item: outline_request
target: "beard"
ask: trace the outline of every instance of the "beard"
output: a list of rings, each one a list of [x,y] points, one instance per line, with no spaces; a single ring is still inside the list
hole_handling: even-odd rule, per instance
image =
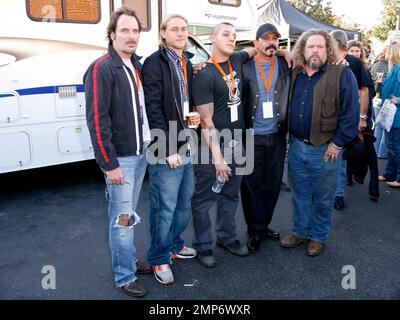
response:
[[[324,64],[324,63],[318,55],[311,55],[306,61],[307,65],[311,68],[316,69],[320,69]]]
[[[125,48],[121,51],[127,54],[131,54],[135,53],[136,48]]]
[[[276,55],[277,50],[278,50],[276,46],[273,44],[270,45],[265,48],[265,53],[267,57],[271,57],[275,55]]]
[[[135,41],[130,41],[129,43],[128,41],[122,49],[122,53],[123,52],[127,54],[133,54],[136,50],[137,46],[137,42]]]

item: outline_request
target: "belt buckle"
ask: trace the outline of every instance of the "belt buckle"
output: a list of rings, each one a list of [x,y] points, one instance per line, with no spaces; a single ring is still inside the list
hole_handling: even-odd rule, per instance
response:
[[[312,145],[312,144],[309,140],[305,139],[303,139],[303,143],[305,143],[307,145]]]

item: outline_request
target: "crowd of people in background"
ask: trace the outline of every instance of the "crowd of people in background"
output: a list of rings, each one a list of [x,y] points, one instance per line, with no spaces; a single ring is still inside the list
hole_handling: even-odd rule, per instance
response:
[[[369,91],[375,93],[375,95],[369,94],[373,98],[370,104],[373,119],[376,119],[385,100],[389,100],[398,106],[398,98],[400,93],[398,83],[400,80],[398,70],[400,62],[399,48],[400,44],[396,42],[392,42],[389,46],[385,46],[375,59],[371,59],[371,47],[368,45],[363,46],[365,55],[359,54],[358,58],[364,61],[366,69],[370,77],[374,87]],[[399,155],[399,120],[400,114],[396,112],[391,129],[389,132],[378,125],[374,127],[374,135],[376,139],[374,144],[377,158],[383,159],[387,159],[387,164],[384,173],[379,176],[379,180],[387,183],[390,187],[399,188],[400,186]],[[354,41],[350,41],[348,47],[353,46]],[[358,42],[358,48],[362,46],[362,42]]]
[[[204,65],[191,66],[192,54],[187,51],[188,23],[185,17],[179,14],[166,16],[160,26],[160,48],[146,59],[142,67],[136,52],[142,28],[136,12],[124,7],[112,13],[107,32],[109,43],[107,55],[93,62],[84,76],[86,92],[87,121],[96,159],[105,177],[109,220],[109,243],[116,286],[126,294],[136,297],[144,296],[148,290],[138,281],[137,275],[151,272],[160,284],[174,284],[173,261],[195,258],[203,267],[212,268],[218,263],[213,243],[236,256],[244,257],[258,252],[264,240],[278,241],[283,248],[295,248],[305,243],[305,254],[313,258],[323,253],[332,225],[334,209],[343,210],[345,185],[353,185],[353,180],[363,183],[368,169],[371,174],[369,199],[376,202],[379,198],[379,181],[385,181],[392,187],[400,187],[400,112],[396,113],[391,131],[387,132],[374,128],[374,119],[380,111],[381,101],[387,99],[400,106],[400,44],[392,44],[373,61],[370,47],[353,40],[349,41],[343,31],[310,30],[303,33],[291,53],[279,49],[280,32],[272,24],[266,23],[258,28],[253,48],[235,53],[236,31],[231,23],[219,23],[211,32],[212,56]],[[136,210],[146,169],[149,175],[149,218],[151,242],[147,257],[150,264],[137,260],[133,229],[141,220]],[[269,228],[282,186],[285,158],[288,164],[288,174],[293,203],[293,218],[292,233],[281,238],[280,233]],[[237,237],[235,216],[240,203],[240,193],[248,234],[248,243],[242,243]],[[181,236],[193,218],[194,237],[192,245],[186,244]],[[389,159],[384,174],[379,175],[377,157]],[[214,231],[209,211],[214,204],[217,208],[217,221]]]

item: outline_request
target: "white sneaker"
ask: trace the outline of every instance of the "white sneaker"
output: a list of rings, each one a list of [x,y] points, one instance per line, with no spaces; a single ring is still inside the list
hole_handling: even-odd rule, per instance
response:
[[[196,257],[197,253],[198,252],[194,249],[189,247],[184,246],[178,253],[174,253],[173,256],[174,259],[190,259]]]
[[[157,281],[163,284],[167,285],[172,284],[174,283],[174,279],[172,271],[169,264],[165,264],[161,265],[154,265],[152,266],[155,277]]]

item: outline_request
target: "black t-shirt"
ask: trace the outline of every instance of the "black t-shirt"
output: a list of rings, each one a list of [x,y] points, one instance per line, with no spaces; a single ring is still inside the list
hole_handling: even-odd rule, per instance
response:
[[[370,78],[366,69],[363,62],[359,59],[351,55],[346,55],[345,60],[349,62],[349,67],[352,71],[354,74],[356,78],[359,90],[364,86],[370,87],[369,86],[371,85]]]
[[[233,73],[235,81],[235,88],[232,94],[232,87],[230,82],[225,80],[224,77],[214,64],[208,62],[206,67],[196,75],[193,81],[192,92],[194,104],[196,106],[210,103],[214,104],[213,122],[216,128],[220,131],[224,129],[244,129],[243,112],[243,107],[241,102],[242,88],[242,64],[250,58],[247,52],[234,52],[230,57],[229,60],[233,68]],[[230,74],[228,62],[219,63],[230,81]]]
[[[348,55],[344,58],[349,62],[349,67],[352,71],[356,78],[359,90],[363,87],[367,87],[369,94],[369,105],[367,115],[368,116],[367,123],[368,127],[372,128],[372,121],[371,123],[372,113],[372,100],[375,95],[375,91],[371,77],[366,67],[363,62],[359,59],[351,55]]]

